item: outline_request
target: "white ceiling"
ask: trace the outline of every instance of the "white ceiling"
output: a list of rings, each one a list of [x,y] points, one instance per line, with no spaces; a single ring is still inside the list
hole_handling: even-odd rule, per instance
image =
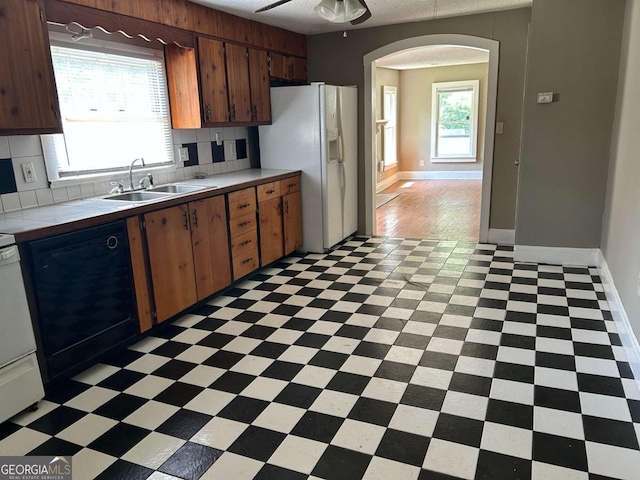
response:
[[[374,16],[356,28],[349,24],[348,29],[372,27],[376,26],[421,21],[435,18],[451,17],[493,11],[512,9],[531,6],[533,0],[365,0]],[[254,11],[272,3],[277,0],[191,0],[201,4],[246,18],[305,34],[312,34],[343,30],[345,26],[341,24],[335,24],[321,19],[314,13],[314,8],[321,0],[295,0],[263,13],[253,14]]]
[[[438,45],[415,48],[395,53],[382,58],[376,61],[376,65],[379,67],[401,70],[459,65],[481,63],[485,63],[489,61],[489,52],[485,50],[457,46]]]

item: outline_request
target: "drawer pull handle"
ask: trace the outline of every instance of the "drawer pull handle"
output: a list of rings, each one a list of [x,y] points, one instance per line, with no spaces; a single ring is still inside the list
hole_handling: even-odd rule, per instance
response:
[[[243,242],[239,245],[241,246],[245,246],[250,244],[251,243],[253,242],[251,240],[247,240]]]
[[[288,184],[288,188],[292,188],[296,186],[296,183],[290,183],[292,184]]]
[[[184,211],[183,213],[184,221],[184,227],[187,231],[189,228],[189,220],[188,211]]]
[[[198,227],[198,217],[197,210],[194,209],[193,211],[193,215],[194,223],[195,227]]]
[[[254,259],[251,257],[241,262],[243,266],[244,265],[250,263]]]
[[[271,190],[266,191],[266,194],[270,195],[274,193],[275,193],[276,190],[275,189],[271,189]]]
[[[243,221],[245,222],[241,222],[238,226],[240,227],[244,227],[251,224],[251,221]]]
[[[244,209],[251,206],[250,202],[245,204],[239,205],[238,209]]]

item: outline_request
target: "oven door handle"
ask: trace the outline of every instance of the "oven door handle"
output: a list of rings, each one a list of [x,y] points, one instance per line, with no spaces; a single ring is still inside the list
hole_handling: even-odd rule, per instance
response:
[[[8,262],[16,257],[17,257],[17,253],[18,251],[16,246],[0,251],[0,263]]]

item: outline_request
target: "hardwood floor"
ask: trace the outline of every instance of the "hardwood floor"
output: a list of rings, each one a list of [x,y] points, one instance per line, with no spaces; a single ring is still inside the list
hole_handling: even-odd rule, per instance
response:
[[[398,197],[377,209],[377,235],[393,237],[438,239],[443,240],[478,241],[479,233],[482,180],[417,180],[415,181],[400,181],[380,193],[401,193]]]

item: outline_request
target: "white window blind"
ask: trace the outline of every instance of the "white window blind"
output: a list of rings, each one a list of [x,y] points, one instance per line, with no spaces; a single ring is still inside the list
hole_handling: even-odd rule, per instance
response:
[[[76,48],[54,45],[51,49],[62,117],[66,155],[57,153],[57,178],[121,170],[129,165],[133,159],[142,157],[147,165],[173,164],[171,130],[163,60],[161,56],[106,51],[102,48],[95,49],[85,46]]]

